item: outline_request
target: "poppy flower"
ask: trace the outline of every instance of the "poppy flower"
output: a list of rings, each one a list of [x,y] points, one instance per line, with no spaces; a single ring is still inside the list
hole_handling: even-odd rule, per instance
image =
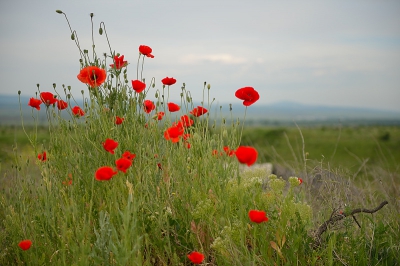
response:
[[[201,106],[199,106],[195,108],[189,113],[195,116],[196,117],[198,117],[202,115],[207,113],[208,111],[207,109]]]
[[[122,158],[116,160],[115,163],[118,170],[123,172],[126,173],[127,169],[132,165],[132,161],[126,158],[122,157]]]
[[[235,154],[239,162],[243,164],[247,164],[249,166],[253,165],[256,162],[258,154],[257,150],[255,148],[248,146],[241,146],[236,150]]]
[[[243,100],[243,105],[245,106],[249,106],[256,102],[259,98],[259,95],[257,91],[252,87],[244,87],[242,88],[237,90],[235,94],[236,97],[242,100]]]
[[[122,118],[118,116],[116,116],[115,119],[115,124],[118,125],[122,124],[124,120],[123,116]]]
[[[80,72],[77,76],[78,79],[82,82],[90,86],[91,87],[97,87],[101,85],[106,79],[106,72],[104,69],[94,66],[89,66],[80,70]]]
[[[174,103],[170,102],[169,104],[168,102],[168,110],[171,112],[175,112],[180,110],[180,106]]]
[[[172,78],[174,77],[168,78],[170,77],[165,77],[165,78],[161,80],[164,85],[168,85],[168,86],[172,85],[176,83],[176,79]]]
[[[105,150],[112,154],[114,154],[114,150],[118,147],[118,142],[115,141],[111,139],[107,139],[105,140],[107,141],[103,142],[103,146]]]
[[[57,100],[51,92],[42,92],[40,93],[40,97],[42,101],[42,102],[48,106],[56,103],[57,101]]]
[[[134,89],[137,93],[141,93],[144,89],[145,91],[146,86],[147,85],[139,80],[132,80],[132,85],[133,91]]]
[[[145,100],[144,103],[144,110],[146,113],[150,113],[151,111],[155,109],[155,106],[153,102],[149,100]]]
[[[57,107],[59,110],[63,110],[67,108],[68,107],[68,103],[62,100],[57,100]]]
[[[151,48],[148,46],[144,45],[140,45],[139,48],[139,52],[144,55],[151,58],[154,58],[154,55],[150,54],[152,53],[152,48]]]
[[[68,186],[72,185],[72,174],[70,174],[72,173],[68,174],[68,178],[64,181],[63,180],[62,184]]]
[[[181,115],[180,121],[184,127],[188,127],[192,126],[194,122],[193,120],[188,117],[190,116],[184,115],[182,117]]]
[[[38,154],[38,156],[37,156],[39,160],[44,161],[48,160],[47,159],[47,155],[46,151],[42,152],[44,153]]]
[[[187,256],[192,263],[196,264],[200,264],[202,263],[204,259],[204,255],[203,254],[199,252],[194,251],[187,255]]]
[[[32,99],[31,97],[28,103],[28,106],[32,106],[30,107],[35,108],[38,110],[40,110],[40,106],[42,102],[42,100],[38,99],[36,99],[32,97]]]
[[[260,223],[268,221],[268,217],[267,217],[265,212],[263,211],[254,210],[250,210],[248,214],[249,217],[251,221],[256,223]]]
[[[104,166],[99,168],[98,169],[95,174],[95,179],[99,181],[104,181],[109,180],[115,175],[119,172],[115,171],[114,170],[112,167],[106,166]]]
[[[23,240],[18,243],[20,244],[18,244],[21,249],[25,251],[29,249],[30,249],[30,248],[32,244],[31,240],[26,239],[28,240]]]
[[[136,156],[136,155],[129,152],[130,151],[125,151],[122,155],[122,157],[132,161]]]
[[[235,154],[235,150],[231,150],[228,146],[224,146],[223,148],[226,154],[231,157],[232,156]]]
[[[75,117],[80,117],[85,115],[85,112],[78,106],[76,106],[72,108],[72,112]]]
[[[299,182],[299,184],[300,186],[303,182],[302,178],[297,178]]]
[[[165,131],[164,133],[164,137],[166,140],[170,140],[174,143],[178,142],[180,137],[184,134],[184,128],[179,124],[172,126]]]
[[[115,56],[114,55],[114,60],[115,64],[111,64],[110,67],[113,68],[115,67],[117,69],[121,69],[121,68],[126,66],[127,65],[127,61],[124,61],[124,55],[119,56],[121,57]]]
[[[165,114],[165,113],[160,111],[160,112],[157,113],[155,117],[157,120],[162,120],[162,119]]]

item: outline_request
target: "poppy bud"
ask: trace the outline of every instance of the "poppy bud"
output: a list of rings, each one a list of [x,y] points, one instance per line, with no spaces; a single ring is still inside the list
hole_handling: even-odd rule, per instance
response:
[[[18,92],[18,95],[22,94],[21,93],[20,89]]]
[[[211,86],[210,84],[207,84],[207,89],[210,90]]]
[[[90,14],[91,19],[94,15],[94,13],[90,13]]]
[[[73,32],[71,35],[71,40],[75,40],[75,36]]]
[[[103,34],[103,30],[100,26],[99,30],[99,34],[102,35]]]
[[[64,13],[60,10],[56,10],[57,13],[62,14]]]
[[[84,90],[81,90],[81,94],[83,95],[84,94]]]
[[[189,104],[191,102],[191,98],[188,96],[187,95],[187,99],[186,99]]]
[[[36,85],[38,89],[40,85],[38,84],[36,84]]]
[[[55,90],[56,86],[56,83],[53,83],[53,87]]]
[[[68,90],[70,91],[71,90],[71,86],[67,86]]]
[[[206,80],[204,83],[204,86],[206,86],[207,82],[206,84]]]
[[[89,52],[87,51],[89,50],[85,49],[82,51],[87,54]]]
[[[158,98],[158,92],[155,93],[155,98]]]

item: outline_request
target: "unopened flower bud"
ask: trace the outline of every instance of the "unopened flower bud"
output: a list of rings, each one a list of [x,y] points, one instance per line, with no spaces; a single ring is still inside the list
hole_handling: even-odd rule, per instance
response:
[[[87,54],[89,52],[87,51],[89,50],[85,49],[82,51]]]
[[[39,88],[40,84],[36,84],[37,88]]]
[[[155,83],[153,83],[152,86],[152,88],[155,88]]]
[[[54,83],[52,84],[54,89],[56,88],[56,83]]]
[[[90,14],[91,19],[94,15],[94,13],[90,13]]]
[[[211,86],[210,84],[207,84],[207,89],[210,90]]]
[[[207,83],[207,82],[205,80],[204,85],[205,87]]]
[[[232,111],[232,104],[229,104],[230,108],[230,111]]]
[[[155,93],[155,98],[158,98],[158,92]]]
[[[73,32],[71,35],[71,40],[75,40],[75,34]]]
[[[62,14],[64,13],[60,10],[56,10],[57,13]]]
[[[70,91],[71,90],[71,86],[67,86],[68,90]]]
[[[99,30],[99,34],[102,35],[103,34],[103,30],[100,26]]]
[[[19,91],[18,89],[18,95],[22,94],[21,93],[20,89]]]
[[[83,95],[84,94],[84,90],[81,90],[81,94]]]

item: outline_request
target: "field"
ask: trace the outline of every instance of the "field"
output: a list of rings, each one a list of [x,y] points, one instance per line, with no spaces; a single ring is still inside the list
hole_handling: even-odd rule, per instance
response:
[[[280,265],[289,265],[295,261],[302,265],[360,265],[398,265],[400,202],[399,194],[400,128],[387,126],[346,126],[294,127],[244,127],[241,144],[255,147],[259,153],[258,164],[269,162],[274,165],[274,173],[288,180],[291,175],[301,177],[304,181],[298,195],[293,197],[305,201],[312,209],[312,218],[306,227],[295,227],[299,230],[309,230],[299,234],[297,239],[291,230],[286,229],[286,246],[284,229],[277,227],[272,239],[264,245],[260,244],[259,257],[253,257],[250,247],[246,259],[240,257],[241,251],[228,249],[217,244],[215,238],[207,235],[211,221],[205,218],[209,210],[205,207],[191,223],[191,233],[199,237],[199,242],[205,245],[215,239],[209,254],[210,265],[217,265],[215,261],[229,261],[234,265],[258,261],[262,266],[265,261],[261,257],[272,258]],[[43,183],[41,176],[45,170],[37,161],[36,154],[41,151],[33,149],[21,127],[3,126],[0,130],[1,167],[0,185],[2,197],[0,215],[0,242],[9,249],[12,241],[6,230],[10,207],[14,205],[22,211],[20,199],[30,199],[17,191],[21,187],[26,187],[23,183],[28,183],[31,196],[35,195],[47,181]],[[312,231],[322,227],[323,222],[333,221],[337,212],[345,212],[348,218],[344,216],[331,224],[320,236],[322,244],[317,248],[300,247],[303,240],[316,244]],[[50,138],[47,126],[25,128],[28,135],[37,139],[37,148],[48,146]],[[57,256],[46,257],[43,250],[43,259],[40,255],[30,256],[35,261],[46,261],[57,258],[59,263],[64,265],[75,260]],[[152,253],[151,262],[144,260],[140,264],[165,265],[171,263]],[[12,253],[6,249],[0,252],[0,262],[6,266]],[[384,203],[374,214],[362,213],[351,215],[358,208],[372,209]],[[94,262],[106,258],[110,262],[103,265],[117,265],[106,253],[99,257],[91,256]],[[181,237],[177,224],[171,226],[171,237]],[[252,237],[247,239],[247,245],[257,245],[260,238]],[[153,252],[159,252],[166,243],[162,241],[155,246]],[[20,253],[13,263],[22,264],[25,258]],[[230,224],[231,237],[235,238],[235,224]],[[232,208],[229,204],[233,204],[244,199],[235,199],[224,208]],[[229,243],[228,238],[222,238],[223,243],[236,244],[238,240]],[[55,243],[59,242],[53,236],[46,240]],[[230,259],[224,258],[226,252],[235,256]],[[84,251],[75,251],[77,256],[83,257]],[[178,224],[178,221],[170,218],[169,222]],[[81,230],[89,230],[80,223]],[[99,219],[110,219],[99,214]],[[59,230],[43,227],[42,230]],[[161,228],[166,225],[159,220]],[[168,257],[171,251],[164,251]],[[42,222],[38,216],[36,222]],[[45,217],[51,217],[46,212]],[[74,234],[68,230],[69,235]]]

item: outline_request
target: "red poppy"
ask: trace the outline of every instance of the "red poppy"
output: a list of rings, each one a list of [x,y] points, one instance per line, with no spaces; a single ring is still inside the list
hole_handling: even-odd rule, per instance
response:
[[[235,94],[236,97],[242,100],[243,100],[243,105],[245,106],[249,106],[256,102],[259,98],[259,95],[257,91],[252,87],[244,87],[242,88],[237,90]]]
[[[116,69],[121,69],[123,67],[127,66],[127,61],[124,61],[124,55],[119,56],[121,57],[115,56],[114,55],[114,59],[115,65],[113,64],[110,65],[111,68],[114,68],[114,65]]]
[[[164,137],[166,140],[170,140],[174,143],[178,142],[180,137],[184,134],[184,128],[179,124],[175,125],[174,125],[167,129],[164,133]]]
[[[78,79],[82,82],[92,87],[96,87],[101,85],[106,79],[106,72],[104,69],[94,66],[89,66],[80,70],[80,72],[77,76]]]
[[[299,182],[299,184],[300,186],[303,182],[302,178],[297,178]]]
[[[124,120],[123,116],[122,118],[118,116],[116,116],[115,119],[115,124],[118,125],[122,124]]]
[[[70,174],[72,173],[68,174],[68,178],[66,180],[62,182],[64,185],[68,186],[72,185],[72,174]]]
[[[46,151],[42,152],[44,153],[38,154],[38,156],[37,156],[39,160],[44,161],[48,160],[47,159],[47,155]]]
[[[162,120],[162,119],[165,114],[165,113],[160,111],[160,112],[157,113],[155,118],[157,118],[157,120]]]
[[[214,156],[218,156],[219,154],[218,150],[214,149],[212,152],[213,157]]]
[[[42,101],[42,102],[48,106],[56,103],[57,101],[57,100],[51,92],[42,92],[40,93],[40,97]]]
[[[133,91],[134,89],[137,93],[141,93],[144,89],[145,91],[146,86],[147,85],[139,80],[132,80],[132,85]]]
[[[172,85],[176,83],[176,79],[172,78],[174,77],[168,78],[170,77],[165,77],[165,78],[161,80],[164,85],[168,85],[168,86]]]
[[[105,166],[98,168],[98,169],[95,174],[95,176],[96,180],[100,181],[104,181],[109,180],[115,175],[119,172],[115,171],[114,170],[112,167],[106,166]]]
[[[174,103],[170,102],[169,104],[168,102],[168,110],[171,112],[175,112],[180,110],[180,106]]]
[[[130,151],[125,151],[122,155],[122,157],[132,161],[136,156],[136,155],[129,152]]]
[[[72,108],[72,112],[75,117],[80,117],[85,115],[85,112],[78,106],[76,106]]]
[[[36,99],[32,97],[32,99],[31,97],[28,103],[28,106],[30,106],[37,109],[38,110],[40,110],[40,106],[42,102],[42,100],[38,99]]]
[[[235,150],[231,150],[228,146],[224,146],[223,148],[226,154],[231,157],[232,156],[235,154]]]
[[[268,217],[267,217],[265,212],[263,211],[254,210],[250,210],[248,214],[249,217],[251,221],[256,223],[260,223],[268,221]]]
[[[258,154],[257,150],[255,148],[248,146],[240,146],[236,151],[235,153],[237,158],[239,162],[243,164],[247,164],[249,166],[253,165],[256,162]]]
[[[207,109],[201,106],[199,106],[195,108],[189,113],[191,114],[197,117],[198,117],[202,115],[207,113],[208,111]]]
[[[116,149],[118,145],[118,142],[115,141],[111,139],[107,139],[105,140],[107,141],[103,142],[103,146],[105,150],[112,154],[114,154],[114,149]]]
[[[204,255],[203,254],[199,252],[194,251],[187,255],[187,256],[192,263],[195,264],[200,264],[202,263],[204,259]]]
[[[182,124],[182,126],[187,127],[188,127],[192,126],[194,122],[193,120],[188,117],[190,116],[184,115],[182,117],[181,115],[180,121]]]
[[[25,251],[26,250],[30,249],[30,248],[32,244],[31,240],[26,239],[28,240],[23,240],[18,243],[20,244],[18,244],[21,249]]]
[[[58,100],[57,103],[57,107],[59,110],[63,110],[67,108],[68,107],[68,103],[62,100]]]
[[[144,45],[140,45],[139,48],[139,52],[144,55],[151,58],[154,58],[154,55],[150,54],[152,53],[152,48],[151,48],[148,46]]]
[[[115,163],[118,170],[123,172],[126,173],[127,169],[132,165],[132,161],[126,158],[122,157],[122,158],[116,160]]]
[[[146,113],[150,113],[151,111],[155,109],[155,106],[153,102],[149,100],[145,100],[144,103],[144,110]]]

